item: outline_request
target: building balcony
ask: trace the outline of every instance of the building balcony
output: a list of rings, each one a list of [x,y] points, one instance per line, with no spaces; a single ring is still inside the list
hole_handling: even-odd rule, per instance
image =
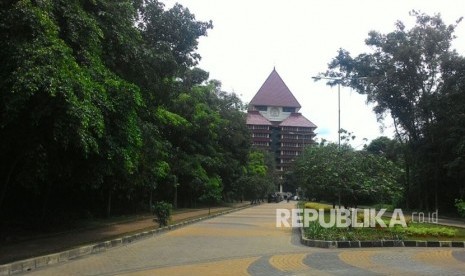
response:
[[[304,151],[305,147],[306,146],[301,146],[303,147],[279,147],[279,150],[282,151],[296,151],[300,153]]]
[[[250,129],[251,132],[254,133],[262,133],[271,134],[272,132],[271,130],[261,129],[253,129],[255,130]]]

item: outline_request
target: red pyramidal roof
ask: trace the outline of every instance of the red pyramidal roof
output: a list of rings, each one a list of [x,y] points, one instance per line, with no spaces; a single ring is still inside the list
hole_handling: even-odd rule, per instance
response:
[[[291,113],[289,117],[282,121],[279,125],[280,126],[286,126],[299,127],[303,127],[316,128],[317,126],[309,120],[299,113]]]
[[[251,106],[269,106],[290,107],[294,107],[300,110],[301,106],[284,82],[275,69],[273,70],[256,94],[252,99],[249,104]]]
[[[249,111],[247,114],[246,124],[251,125],[272,125],[270,121],[269,121],[258,112],[260,111]]]

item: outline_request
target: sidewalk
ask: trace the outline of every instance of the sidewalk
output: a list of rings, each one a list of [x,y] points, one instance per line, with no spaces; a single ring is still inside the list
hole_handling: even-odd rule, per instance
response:
[[[439,217],[438,220],[438,224],[447,226],[451,226],[456,227],[465,228],[465,222],[461,220],[451,219],[447,218],[443,218]]]
[[[450,226],[454,227],[465,228],[465,220],[464,220],[460,218],[451,218],[439,216],[436,223],[436,218],[434,218],[434,222],[431,213],[427,212],[415,212],[415,216],[411,218],[416,222],[437,224],[439,225]],[[412,216],[413,212],[407,211],[402,213],[405,215]],[[384,215],[387,216],[392,216],[392,212],[385,211]],[[419,218],[419,213],[422,213],[423,218]]]
[[[143,219],[127,222],[113,224],[91,229],[62,233],[41,238],[33,239],[3,246],[0,246],[0,265],[16,261],[58,252],[93,243],[114,239],[131,233],[135,233],[155,229],[159,227],[157,223],[154,222],[152,217]],[[173,214],[171,224],[208,215],[208,208],[203,209],[193,209]],[[250,205],[250,202],[245,202],[241,203],[236,203],[231,207],[219,207],[211,208],[211,214],[217,213],[232,209]]]

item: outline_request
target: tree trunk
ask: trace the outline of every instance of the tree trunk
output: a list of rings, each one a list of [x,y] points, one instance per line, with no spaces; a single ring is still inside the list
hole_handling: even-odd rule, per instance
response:
[[[48,207],[48,204],[50,196],[52,186],[49,181],[47,185],[45,197],[44,196],[42,207],[41,216],[41,220],[44,220],[46,216],[46,212]]]
[[[151,211],[152,210],[153,200],[153,190],[151,186],[150,189],[149,206],[148,204],[149,209],[147,210]]]
[[[0,195],[0,212],[5,208],[2,208],[4,200],[5,199],[9,184],[11,177],[16,167],[16,166],[20,159],[20,155],[19,157],[18,155],[12,164],[6,176],[5,181],[3,185],[2,191]]]
[[[409,209],[410,205],[409,203],[410,199],[410,167],[405,157],[406,167],[406,189],[405,194],[406,208]],[[396,206],[394,207],[399,207],[397,206]]]
[[[174,188],[174,192],[173,207],[175,209],[177,209],[178,204],[177,203],[178,199],[177,198],[177,185],[175,182]]]
[[[111,208],[112,192],[110,188],[108,191],[107,205],[106,216],[108,218],[109,218],[111,214]]]

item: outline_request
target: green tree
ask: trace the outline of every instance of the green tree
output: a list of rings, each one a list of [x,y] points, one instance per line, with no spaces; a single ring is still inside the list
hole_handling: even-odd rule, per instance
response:
[[[224,199],[229,201],[241,198],[237,188],[239,180],[243,173],[243,168],[247,162],[247,156],[251,148],[250,134],[246,124],[246,119],[245,106],[236,94],[224,92],[217,88],[217,93],[219,100],[219,112],[221,117],[224,118],[223,124],[220,128],[219,137],[219,146],[221,149],[221,157],[222,161],[219,165],[219,174],[223,181],[223,195]]]
[[[222,193],[221,198],[230,200],[237,197],[238,181],[242,174],[242,168],[246,162],[246,158],[250,144],[250,138],[245,123],[245,117],[242,111],[243,105],[236,95],[222,91],[219,81],[208,81],[204,79],[209,75],[204,73],[196,74],[204,77],[196,80],[192,87],[187,87],[185,80],[180,80],[178,88],[181,92],[171,103],[170,110],[186,122],[161,128],[163,135],[170,142],[173,159],[171,163],[171,173],[179,179],[180,187],[175,191],[179,193],[181,203],[185,205],[195,205],[196,200],[200,198],[210,190],[204,187],[214,187],[206,184],[214,182],[219,178]],[[164,190],[170,190],[168,186],[164,186]],[[201,68],[192,71],[201,72]]]
[[[217,176],[209,179],[204,185],[204,190],[202,194],[199,199],[203,202],[207,203],[209,208],[209,215],[211,212],[211,206],[221,201],[222,195],[222,190],[221,179]]]
[[[75,217],[119,214],[145,210],[155,201],[179,201],[184,206],[194,206],[199,199],[210,202],[237,198],[250,147],[250,137],[245,124],[244,105],[236,95],[222,91],[220,81],[208,80],[209,73],[195,66],[201,58],[197,52],[198,39],[213,27],[211,22],[198,21],[188,9],[178,4],[171,8],[156,0],[120,1],[101,0],[41,1],[0,1],[0,57],[2,61],[0,70],[0,223],[20,218],[31,225],[68,222],[72,223]]]
[[[240,180],[242,187],[243,196],[247,199],[249,199],[255,202],[262,199],[266,199],[267,195],[276,192],[276,188],[277,184],[275,180],[275,167],[273,163],[269,161],[272,160],[271,153],[259,150],[251,150],[248,156],[248,160],[244,174]]]
[[[307,196],[321,200],[326,200],[334,203],[333,204],[357,206],[360,202],[390,202],[394,197],[398,197],[402,189],[400,181],[401,171],[393,162],[388,160],[382,156],[371,154],[365,151],[354,151],[351,147],[345,144],[340,150],[336,144],[321,145],[309,147],[295,162],[293,172],[294,178]]]
[[[367,152],[384,156],[388,159],[395,162],[399,161],[404,158],[402,156],[403,150],[402,146],[396,139],[391,139],[385,136],[381,136],[372,140],[365,149]]]
[[[444,177],[445,173],[444,164],[440,157],[443,153],[438,145],[438,141],[448,140],[449,133],[434,131],[438,123],[438,113],[443,111],[437,103],[454,88],[449,85],[456,81],[459,73],[457,67],[463,58],[451,49],[451,43],[454,38],[454,31],[461,19],[454,24],[446,25],[439,15],[430,16],[413,10],[411,15],[416,17],[416,25],[408,30],[402,22],[395,23],[396,29],[386,35],[372,30],[365,42],[373,51],[352,57],[348,51],[341,49],[329,65],[329,69],[322,75],[340,78],[340,82],[355,89],[360,93],[367,95],[367,100],[375,105],[374,110],[380,120],[390,115],[396,130],[397,139],[406,146],[403,155],[405,160],[407,175],[407,200],[415,206],[428,209],[432,206],[438,207],[439,198],[448,198],[447,204],[450,208],[454,203],[447,194],[451,190],[439,188],[443,186],[457,190],[458,186],[448,184]]]
[[[168,129],[186,127],[190,123],[172,110],[172,101],[180,92],[176,79],[183,76],[200,58],[196,51],[199,37],[205,35],[212,22],[200,22],[185,8],[179,5],[167,10],[159,1],[60,1],[4,1],[0,3],[1,66],[0,71],[0,144],[0,216],[21,214],[33,218],[58,217],[71,218],[70,213],[84,214],[90,211],[110,215],[115,205],[118,212],[127,212],[130,206],[137,206],[139,200],[148,198],[158,186],[169,180],[175,168],[172,156],[175,148],[169,140]],[[193,85],[202,75],[195,72],[189,85]],[[62,210],[62,214],[57,214],[56,210]]]
[[[48,212],[51,199],[62,200],[71,199],[73,192],[62,195],[62,192],[84,189],[79,186],[89,180],[92,185],[101,186],[104,178],[115,179],[119,176],[133,173],[137,163],[137,150],[141,144],[137,122],[137,110],[141,104],[139,89],[116,75],[105,67],[103,61],[101,39],[103,33],[92,14],[85,11],[83,6],[74,1],[64,12],[60,1],[50,2],[11,1],[2,5],[1,33],[6,39],[1,42],[2,50],[1,54],[4,64],[1,71],[2,110],[3,164],[8,164],[10,158],[16,161],[6,171],[9,180],[3,185],[2,204],[11,181],[19,186],[16,192],[22,191],[34,196],[14,200],[29,200],[42,206],[42,218]],[[93,170],[94,161],[104,166],[99,170]],[[83,170],[87,177],[80,177]],[[55,198],[63,195],[63,199]]]
[[[207,35],[207,30],[213,27],[211,22],[203,22],[195,20],[195,16],[186,8],[178,4],[167,10],[160,1],[134,1],[137,13],[138,30],[143,40],[136,49],[137,57],[125,59],[121,67],[127,69],[121,73],[141,88],[145,106],[139,113],[143,127],[144,146],[142,154],[144,158],[139,166],[139,182],[142,188],[150,189],[152,195],[156,188],[158,199],[173,199],[176,208],[177,202],[177,191],[179,184],[183,182],[180,162],[186,154],[183,150],[184,145],[190,145],[188,139],[182,142],[174,136],[183,134],[184,130],[192,128],[192,124],[177,107],[176,99],[183,93],[187,93],[196,85],[208,79],[208,73],[198,68],[188,68],[197,63],[200,57],[196,52],[199,37]],[[179,78],[186,80],[182,86],[178,81]]]

